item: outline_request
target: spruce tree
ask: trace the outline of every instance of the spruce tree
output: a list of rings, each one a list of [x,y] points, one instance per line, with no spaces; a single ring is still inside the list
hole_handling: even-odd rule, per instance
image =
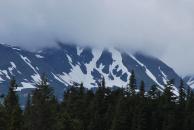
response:
[[[148,90],[148,94],[149,98],[154,99],[158,98],[159,94],[159,90],[158,90],[156,85],[152,85],[149,91]]]
[[[145,93],[145,85],[144,81],[141,81],[140,88],[140,92],[139,93],[140,97],[144,97]]]
[[[129,81],[129,92],[130,96],[135,96],[136,92],[135,93],[136,87],[136,82],[135,73],[133,69],[131,72],[131,75]]]
[[[188,86],[187,91],[187,98],[186,102],[185,115],[184,124],[184,128],[187,128],[189,130],[193,130],[194,128],[194,119],[193,121],[194,117],[194,95],[193,90],[191,90],[190,86]]]
[[[186,94],[184,86],[184,82],[181,78],[180,83],[179,90],[178,103],[175,105],[177,105],[176,110],[174,110],[176,114],[175,113],[176,117],[174,118],[179,119],[175,122],[179,124],[179,126],[176,125],[176,130],[180,130],[184,129],[184,118],[186,117],[185,114],[186,114],[185,112],[186,98]]]
[[[83,85],[83,83],[81,83],[80,86],[80,92],[79,92],[82,97],[84,94],[85,89]]]
[[[90,129],[97,130],[104,130],[106,129],[106,125],[107,123],[104,117],[105,117],[106,114],[109,106],[108,101],[110,95],[110,91],[107,87],[106,89],[105,79],[103,77],[101,84],[101,86],[99,86],[95,94],[94,100],[93,101],[91,105],[91,111],[93,114],[93,115],[92,119],[88,128]]]
[[[22,113],[21,109],[19,105],[18,97],[15,91],[18,86],[15,79],[13,79],[15,78],[11,79],[8,93],[6,97],[5,96],[4,105],[7,119],[6,120],[7,127],[6,125],[6,128],[8,130],[21,130],[23,122],[22,119]]]
[[[48,85],[48,81],[46,76],[44,75],[41,76],[41,81],[37,84],[37,88],[34,91],[32,95],[32,105],[31,110],[32,114],[31,117],[31,121],[32,129],[35,130],[50,130],[54,129],[56,122],[56,112],[53,112],[53,105],[57,105],[55,104],[53,104],[53,99],[55,99],[55,98],[53,94],[53,89]]]
[[[185,104],[186,95],[184,87],[184,82],[181,78],[180,82],[179,91],[179,103],[183,108]]]
[[[186,93],[187,102],[190,102],[192,100],[193,96],[193,92],[190,87],[189,85],[187,88],[187,95]]]
[[[113,123],[112,122],[111,130],[130,130],[132,125],[132,116],[131,111],[130,111],[132,106],[130,105],[128,105],[127,99],[125,97],[121,96],[118,101],[116,106],[116,110],[114,114]]]
[[[166,105],[169,105],[176,102],[175,101],[176,98],[173,92],[174,80],[171,80],[166,82],[168,83],[165,85],[165,88],[162,96],[163,100]]]
[[[104,77],[102,77],[102,80],[99,87],[103,88],[104,90],[106,87],[106,82]]]
[[[169,130],[174,129],[175,125],[174,123],[175,119],[175,108],[176,106],[175,101],[176,97],[174,93],[173,92],[174,80],[169,80],[171,81],[167,81],[167,85],[166,83],[165,88],[160,100],[159,109],[160,113],[159,117],[159,121],[164,121],[160,124],[164,125],[162,127],[163,129],[161,130],[167,129]]]
[[[37,88],[28,96],[24,112],[22,117],[22,110],[20,109],[18,97],[16,91],[17,85],[15,79],[11,79],[8,93],[4,99],[3,104],[0,103],[0,130],[77,130],[185,130],[194,130],[194,94],[190,87],[188,87],[187,94],[184,88],[184,84],[183,80],[180,80],[179,92],[179,96],[175,96],[173,89],[174,86],[173,81],[168,81],[162,93],[156,85],[153,85],[145,97],[145,86],[144,81],[141,81],[140,90],[137,96],[135,92],[136,84],[135,74],[133,71],[129,82],[130,96],[126,96],[125,90],[120,88],[112,90],[106,87],[105,79],[103,78],[96,91],[85,89],[82,82],[79,87],[73,86],[67,89],[64,94],[64,101],[59,103],[58,103],[53,91],[49,85],[45,75],[41,76],[41,81],[37,84]]]

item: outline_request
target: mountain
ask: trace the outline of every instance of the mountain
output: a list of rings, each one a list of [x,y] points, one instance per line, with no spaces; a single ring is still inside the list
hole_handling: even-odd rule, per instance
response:
[[[0,87],[0,92],[5,93],[8,89],[8,81],[14,76],[19,84],[17,90],[21,95],[26,96],[26,93],[35,88],[36,84],[40,80],[40,76],[42,73],[46,73],[50,84],[54,89],[56,95],[61,99],[63,95],[64,89],[70,85],[75,84],[84,83],[84,86],[88,88],[97,87],[103,76],[105,78],[107,86],[112,87],[124,87],[127,85],[131,70],[134,70],[137,78],[137,84],[139,85],[140,81],[144,80],[146,84],[146,89],[149,89],[150,85],[157,84],[161,90],[167,81],[171,79],[175,79],[175,86],[179,86],[179,80],[180,78],[175,71],[159,59],[139,53],[133,54],[133,55],[128,52],[113,48],[104,49],[100,49],[87,47],[82,47],[75,45],[58,43],[59,46],[55,48],[46,48],[36,52],[32,52],[16,47],[3,44],[0,44]],[[175,87],[175,93],[177,90]]]

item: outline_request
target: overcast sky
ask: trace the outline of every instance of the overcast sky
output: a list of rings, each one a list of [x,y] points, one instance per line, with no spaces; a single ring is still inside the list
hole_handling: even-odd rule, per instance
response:
[[[159,57],[169,65],[175,69],[178,73],[183,75],[188,74],[194,74],[194,0],[0,0],[0,42],[6,43],[8,44],[21,46],[29,49],[55,45],[55,40],[60,40],[64,42],[72,42],[85,45],[116,46],[127,48],[134,51],[140,51]]]

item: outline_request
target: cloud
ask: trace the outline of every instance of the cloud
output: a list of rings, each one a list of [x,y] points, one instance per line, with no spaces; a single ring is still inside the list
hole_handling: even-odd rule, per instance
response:
[[[129,50],[141,51],[161,58],[181,74],[194,74],[194,61],[191,60],[194,53],[194,4],[194,0],[46,0],[7,0],[5,1],[0,1],[0,42],[4,42],[9,44],[18,45],[29,49],[33,48],[35,49],[47,46],[55,46],[55,39],[67,42],[72,42],[87,45],[112,46],[117,46],[131,49]]]

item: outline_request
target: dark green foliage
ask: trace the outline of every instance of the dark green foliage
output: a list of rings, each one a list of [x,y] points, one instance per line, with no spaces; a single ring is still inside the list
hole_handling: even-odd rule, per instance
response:
[[[130,96],[135,96],[136,92],[135,92],[137,85],[136,87],[136,82],[135,73],[133,69],[131,72],[131,75],[129,81],[129,92]]]
[[[7,124],[6,119],[6,112],[4,107],[0,104],[0,130],[5,130],[6,128],[6,122]]]
[[[5,111],[6,125],[6,129],[9,130],[21,130],[23,122],[22,119],[22,112],[20,106],[19,107],[18,97],[15,91],[15,90],[17,87],[16,81],[13,77],[13,79],[11,79],[8,93],[6,97],[5,96],[4,105]]]
[[[0,130],[194,130],[194,95],[189,86],[187,90],[185,89],[183,81],[180,82],[179,97],[173,93],[174,84],[173,86],[173,80],[167,82],[162,93],[160,87],[153,85],[148,92],[145,92],[145,84],[143,80],[139,87],[139,92],[136,94],[136,80],[134,70],[132,73],[129,83],[130,83],[128,89],[120,88],[112,90],[106,86],[105,79],[103,78],[96,91],[94,92],[85,88],[82,82],[79,87],[72,86],[64,92],[64,99],[60,102],[57,101],[50,86],[48,85],[47,78],[43,75],[39,84],[37,84],[37,88],[30,94],[28,96],[25,108],[23,114],[18,103],[18,98],[16,92],[14,91],[17,87],[16,80],[11,80],[8,94],[4,99],[4,103],[0,105]]]
[[[156,85],[152,85],[149,91],[148,90],[148,94],[149,98],[154,99],[158,98],[159,96],[160,98],[160,91],[158,90]]]
[[[184,82],[181,78],[180,82],[179,93],[179,104],[183,107],[184,107],[186,98],[186,95],[184,86]]]
[[[90,107],[92,108],[90,109],[92,113],[92,119],[88,127],[88,129],[99,130],[99,129],[102,130],[106,130],[108,126],[107,126],[105,119],[107,119],[107,113],[109,109],[109,103],[108,105],[109,101],[110,91],[108,88],[106,88],[104,77],[101,84],[101,85],[96,92],[95,96],[92,102]]]
[[[55,129],[58,130],[82,130],[82,128],[80,122],[78,120],[74,119],[71,117],[70,116],[70,115],[64,112],[65,113],[60,113],[57,118],[58,120],[57,124]]]
[[[171,105],[173,104],[171,103],[175,103],[175,100],[176,98],[173,92],[173,88],[174,82],[175,81],[172,80],[168,81],[166,85],[165,86],[165,87],[162,97],[161,97],[163,102],[162,103],[167,107]]]
[[[140,90],[140,91],[139,93],[140,97],[144,97],[145,93],[145,85],[144,81],[141,81]]]
[[[132,123],[131,130],[145,130],[146,128],[146,119],[144,109],[142,106],[137,106],[134,112]]]
[[[43,75],[39,84],[37,84],[37,89],[33,92],[31,104],[31,108],[26,107],[25,113],[26,112],[28,112],[30,117],[29,127],[31,127],[27,129],[38,130],[52,130],[55,128],[56,120],[56,105],[57,103],[53,94],[53,91],[49,86],[47,82],[47,78]]]

